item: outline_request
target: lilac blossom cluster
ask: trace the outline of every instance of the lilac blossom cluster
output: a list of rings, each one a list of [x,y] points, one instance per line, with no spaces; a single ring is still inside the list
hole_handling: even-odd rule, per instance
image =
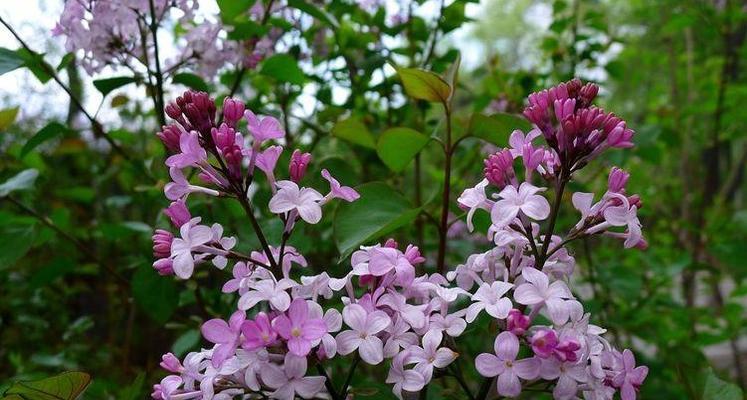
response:
[[[68,52],[80,52],[82,56],[81,62],[88,74],[93,75],[108,66],[129,68],[135,71],[144,66],[149,73],[155,69],[153,61],[156,57],[153,28],[163,26],[168,18],[175,18],[184,28],[184,35],[176,42],[178,55],[166,62],[166,73],[181,67],[190,67],[203,76],[215,76],[216,72],[227,65],[243,65],[251,68],[274,51],[275,44],[282,32],[276,28],[269,30],[267,35],[243,41],[234,41],[227,38],[228,28],[219,22],[197,15],[199,0],[131,0],[113,1],[91,0],[70,0],[65,2],[64,9],[52,32],[56,36],[65,36],[65,47]],[[276,12],[283,7],[276,3],[271,10],[267,10],[260,0],[249,11],[248,18],[260,23],[267,12]]]
[[[283,129],[275,118],[257,116],[236,99],[226,99],[219,119],[214,101],[204,93],[187,92],[165,109],[175,122],[157,134],[172,154],[166,161],[173,179],[163,190],[172,203],[165,211],[180,237],[164,229],[153,234],[156,271],[189,279],[196,267],[210,263],[221,270],[233,262],[231,278],[222,286],[223,293],[235,293],[236,311],[227,319],[209,319],[200,327],[204,338],[213,345],[179,359],[169,352],[163,356],[161,366],[171,374],[154,386],[153,399],[232,399],[255,395],[273,399],[316,398],[346,399],[349,384],[337,389],[327,374],[325,362],[333,357],[353,356],[352,374],[358,363],[388,367],[386,381],[399,399],[419,391],[445,371],[461,371],[454,363],[470,356],[457,351],[457,340],[471,323],[488,319],[498,331],[492,353],[477,354],[473,364],[491,387],[490,393],[516,398],[525,387],[551,389],[555,399],[611,399],[618,390],[624,400],[634,400],[648,368],[636,366],[631,350],[617,351],[603,337],[604,329],[589,323],[589,316],[566,284],[576,264],[564,245],[575,238],[604,233],[624,240],[627,247],[644,245],[635,211],[641,205],[636,196],[625,196],[627,173],[613,168],[608,190],[596,205],[589,194],[574,194],[574,203],[583,216],[564,239],[551,233],[560,202],[552,207],[542,194],[546,189],[530,183],[538,177],[554,185],[559,200],[570,175],[606,147],[627,147],[633,133],[622,125],[624,140],[611,139],[606,124],[594,121],[565,123],[587,114],[597,87],[574,81],[532,96],[526,112],[543,118],[543,125],[525,135],[517,131],[511,136],[511,146],[486,159],[485,179],[459,196],[458,204],[467,210],[470,231],[474,213],[481,208],[490,213],[492,223],[487,233],[492,249],[471,256],[447,275],[422,273],[426,260],[416,245],[401,246],[391,239],[382,244],[363,246],[351,255],[349,272],[338,278],[324,272],[314,275],[303,274],[308,260],[287,242],[297,224],[317,224],[322,218],[322,208],[332,200],[357,201],[358,193],[321,170],[330,187],[326,195],[302,184],[312,156],[295,149],[290,158],[286,179],[278,179],[276,165],[283,148],[275,143],[284,137]],[[186,201],[191,194],[237,199],[244,207],[262,246],[247,256],[234,250],[236,239],[224,236],[220,224],[204,225],[190,213]],[[270,245],[256,222],[250,191],[257,169],[262,171],[273,192],[267,208],[285,225],[278,245]],[[521,182],[513,168],[520,158],[526,172]],[[192,183],[183,171],[192,168],[201,184]],[[546,135],[548,148],[532,142],[541,135]],[[549,218],[550,222],[543,239],[539,222]],[[603,120],[616,119],[600,110]],[[570,100],[576,100],[572,110],[565,106]],[[245,122],[249,135],[239,132]]]

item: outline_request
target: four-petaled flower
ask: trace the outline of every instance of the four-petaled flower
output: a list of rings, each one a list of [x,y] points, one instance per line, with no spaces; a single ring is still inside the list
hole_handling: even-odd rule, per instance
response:
[[[228,323],[221,319],[212,319],[207,321],[202,325],[201,330],[204,337],[209,341],[217,345],[214,349],[212,357],[212,364],[215,368],[219,368],[225,360],[233,356],[239,344],[242,325],[245,320],[245,311],[236,311],[231,316]]]
[[[571,299],[572,296],[565,282],[559,280],[550,284],[548,276],[534,268],[525,267],[522,271],[522,276],[526,282],[520,285],[515,289],[514,298],[519,304],[530,305],[538,307],[546,306],[550,317],[553,322],[558,325],[564,324],[568,320],[570,311],[568,305],[566,305],[566,299]]]
[[[466,317],[466,322],[472,322],[483,309],[493,317],[499,319],[505,319],[508,315],[512,308],[511,300],[502,296],[513,287],[513,284],[501,281],[496,281],[491,284],[483,283],[472,297],[474,303],[469,306],[467,310]]]
[[[388,327],[391,321],[388,315],[382,311],[378,310],[369,313],[360,304],[350,304],[344,308],[342,313],[345,324],[353,329],[344,331],[337,335],[337,349],[340,354],[345,355],[349,354],[357,349],[361,358],[367,363],[373,365],[380,364],[383,360],[383,341],[376,335]]]
[[[246,349],[250,350],[254,350],[258,348],[270,346],[277,341],[277,332],[273,329],[269,317],[263,312],[259,312],[256,316],[254,320],[249,320],[245,321],[241,328],[243,334],[245,339],[242,346]]]
[[[301,218],[308,223],[313,224],[318,223],[321,219],[322,214],[321,207],[319,203],[324,197],[317,191],[310,188],[300,188],[295,182],[285,180],[276,182],[278,190],[269,203],[270,211],[276,214],[287,213],[295,210]]]
[[[263,382],[272,389],[277,389],[271,393],[271,398],[282,400],[293,400],[297,395],[305,399],[310,399],[324,388],[325,378],[321,376],[306,376],[307,364],[306,358],[297,356],[291,353],[286,353],[284,360],[283,368],[275,364],[271,363],[266,364],[260,373]]]
[[[519,395],[521,391],[521,383],[519,378],[527,380],[535,379],[539,375],[540,369],[540,360],[534,357],[520,360],[516,360],[519,350],[519,340],[512,332],[504,331],[497,336],[494,343],[494,354],[483,353],[477,356],[475,363],[477,369],[480,374],[486,377],[493,377],[497,376],[497,391],[501,396],[510,397],[515,397]]]
[[[319,318],[310,318],[307,300],[298,298],[292,302],[286,315],[280,315],[273,320],[273,326],[278,333],[287,341],[287,345],[290,352],[298,356],[305,356],[310,352],[313,341],[320,339],[327,333],[327,327],[323,319]]]
[[[543,196],[536,194],[545,188],[539,188],[527,182],[524,182],[520,185],[518,190],[512,185],[507,185],[498,195],[501,199],[494,204],[491,213],[491,218],[492,222],[498,229],[508,225],[521,213],[535,220],[544,220],[550,215],[550,206],[548,201]]]
[[[444,368],[456,359],[458,355],[447,347],[439,347],[443,338],[443,334],[438,330],[428,332],[423,336],[422,343],[422,347],[416,346],[410,346],[407,350],[410,354],[407,363],[416,363],[415,370],[424,376],[426,381],[430,381],[432,377],[434,368]]]

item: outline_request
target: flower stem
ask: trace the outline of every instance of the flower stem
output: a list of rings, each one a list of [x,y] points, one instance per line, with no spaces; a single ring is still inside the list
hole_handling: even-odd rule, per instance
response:
[[[444,169],[444,183],[442,201],[441,217],[439,229],[439,243],[437,263],[437,273],[443,273],[445,269],[445,264],[448,224],[448,217],[450,194],[451,164],[452,160],[452,153],[451,140],[452,134],[451,111],[448,104],[444,101],[443,105],[445,113],[446,123],[446,139],[444,145],[445,160]]]
[[[166,125],[164,108],[163,77],[160,63],[159,54],[158,37],[157,39],[158,24],[155,9],[154,0],[149,0],[150,11],[151,15],[151,22],[149,26],[153,39],[154,49],[155,72],[156,86],[156,105],[156,114],[160,125]]]
[[[540,252],[539,258],[537,261],[536,268],[541,270],[548,256],[547,255],[549,245],[554,229],[559,212],[560,205],[565,187],[570,178],[562,170],[558,176],[558,184],[557,182],[555,197],[551,212],[548,228],[545,234]]]
[[[340,392],[341,394],[341,398],[344,399],[346,398],[348,390],[350,384],[356,368],[359,363],[360,359],[360,356],[356,353],[353,363],[350,368],[347,376],[343,386]]]

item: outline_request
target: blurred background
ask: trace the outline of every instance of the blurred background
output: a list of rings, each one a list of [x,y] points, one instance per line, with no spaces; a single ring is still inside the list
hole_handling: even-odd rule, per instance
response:
[[[640,213],[649,249],[625,252],[613,240],[587,240],[573,245],[579,268],[579,292],[595,321],[608,328],[613,342],[635,349],[639,362],[652,370],[640,394],[643,399],[732,399],[747,382],[747,220],[745,170],[747,162],[747,2],[734,0],[485,0],[478,2],[414,2],[416,11],[400,31],[388,33],[384,23],[354,5],[329,8],[335,16],[348,15],[359,42],[326,40],[318,49],[308,44],[324,30],[312,26],[278,44],[278,49],[291,49],[306,76],[326,77],[314,54],[338,54],[361,69],[349,79],[333,65],[331,79],[312,79],[301,89],[278,89],[257,73],[244,78],[237,94],[261,111],[290,114],[301,145],[311,148],[320,168],[327,167],[346,184],[387,179],[409,198],[422,195],[408,192],[411,175],[393,178],[373,152],[329,135],[344,112],[357,116],[374,135],[395,123],[413,123],[413,107],[391,94],[397,80],[377,56],[381,47],[400,48],[399,57],[432,45],[436,55],[427,65],[441,73],[461,50],[460,106],[468,111],[520,113],[528,93],[576,77],[600,84],[600,105],[618,114],[637,132],[635,149],[612,153],[579,177],[572,191],[604,188],[609,167],[616,164],[632,173],[628,191],[641,195],[644,206]],[[0,183],[29,167],[40,171],[33,188],[0,197],[0,390],[12,380],[37,378],[69,370],[88,371],[95,378],[86,398],[143,398],[163,375],[158,369],[161,354],[170,350],[180,356],[200,345],[199,322],[227,312],[229,302],[216,290],[224,279],[207,275],[186,283],[159,278],[152,270],[150,234],[155,226],[164,226],[162,186],[167,180],[166,170],[160,167],[164,152],[154,135],[159,126],[142,85],[131,85],[103,93],[93,80],[122,74],[110,67],[91,78],[73,59],[59,68],[59,75],[132,158],[142,160],[145,172],[96,137],[62,88],[25,67],[0,75]],[[55,67],[65,55],[64,39],[50,35],[64,4],[58,0],[0,1],[0,14],[30,46]],[[305,252],[311,264],[341,272],[347,264],[338,264],[331,220],[321,232],[298,237],[293,245]],[[458,191],[477,182],[488,147],[479,141],[458,152],[455,187]],[[245,239],[252,236],[238,209],[204,203],[195,206]],[[455,266],[481,244],[455,227],[450,262]],[[422,179],[434,183],[421,197],[427,198],[438,188],[438,157],[424,153]],[[52,120],[73,128],[29,148],[28,141]],[[203,79],[216,95],[228,93],[231,71]],[[163,30],[164,58],[174,53],[180,30],[173,26]],[[19,49],[18,41],[5,29],[0,29],[0,48]],[[375,399],[390,393],[373,383],[356,396]],[[388,17],[403,10],[403,2],[389,0],[378,5]],[[207,16],[221,11],[217,3],[201,0],[199,11]],[[185,89],[184,83],[169,86],[167,101]],[[426,237],[419,242],[431,258],[436,247]],[[560,222],[570,227],[578,217],[569,211]],[[412,235],[406,229],[395,233],[402,244]],[[423,131],[435,124],[424,110]],[[459,398],[447,391],[432,398]],[[434,23],[441,36],[428,34]]]

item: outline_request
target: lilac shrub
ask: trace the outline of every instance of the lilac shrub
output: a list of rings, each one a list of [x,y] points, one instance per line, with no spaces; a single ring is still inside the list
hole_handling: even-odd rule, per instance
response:
[[[173,181],[165,186],[165,195],[174,202],[165,210],[177,234],[159,228],[153,236],[156,271],[188,280],[199,267],[233,268],[221,291],[235,295],[235,311],[225,320],[212,318],[200,327],[208,346],[179,360],[168,352],[160,365],[171,374],[154,386],[153,399],[219,399],[259,397],[279,399],[312,398],[348,399],[348,382],[337,388],[327,374],[324,362],[335,357],[352,357],[351,375],[360,362],[388,369],[386,381],[399,399],[422,390],[445,370],[460,371],[456,363],[472,363],[485,380],[481,392],[473,396],[467,383],[461,382],[468,398],[516,397],[525,389],[551,391],[554,399],[611,399],[619,391],[623,400],[634,400],[649,370],[636,366],[631,350],[618,351],[604,338],[605,328],[590,324],[590,317],[568,286],[576,264],[566,246],[571,241],[592,235],[606,235],[623,240],[625,248],[646,246],[635,211],[642,206],[638,196],[626,194],[627,173],[613,167],[607,190],[595,204],[593,193],[573,193],[572,203],[582,216],[564,236],[553,234],[565,187],[574,174],[608,149],[631,147],[633,133],[620,118],[592,105],[598,86],[574,80],[531,95],[524,114],[536,127],[528,133],[514,131],[508,147],[486,158],[483,180],[462,193],[457,202],[467,213],[467,229],[474,230],[472,218],[480,209],[490,213],[489,250],[471,256],[446,274],[424,273],[426,260],[418,247],[389,240],[354,251],[345,276],[306,275],[307,259],[287,243],[298,224],[317,224],[331,201],[355,202],[359,197],[357,191],[340,183],[326,169],[321,172],[330,185],[326,195],[303,184],[312,155],[294,150],[286,173],[277,169],[284,130],[275,118],[256,115],[238,100],[227,98],[220,118],[213,100],[206,93],[187,92],[165,109],[174,122],[157,135],[173,154],[166,160]],[[235,251],[236,239],[226,235],[219,224],[205,225],[200,216],[192,216],[186,204],[191,195],[234,199],[243,206],[261,247],[247,255]],[[278,217],[284,227],[280,238],[267,238],[256,220],[251,188],[260,169],[273,193],[266,210]],[[474,357],[458,351],[459,340],[477,319],[489,319],[497,332],[492,350]],[[553,204],[545,197],[549,187],[555,188]],[[246,121],[247,135],[238,129]]]

